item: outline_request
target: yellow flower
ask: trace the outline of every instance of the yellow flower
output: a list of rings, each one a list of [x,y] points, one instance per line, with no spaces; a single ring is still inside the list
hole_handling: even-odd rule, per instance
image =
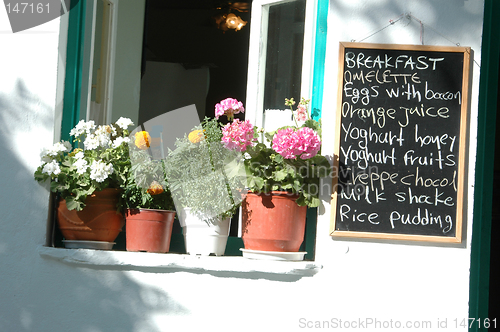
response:
[[[69,156],[73,157],[79,152],[83,151],[83,149],[79,148],[75,148],[70,154],[69,152]]]
[[[164,191],[162,185],[156,181],[153,181],[147,191],[148,193],[152,195],[156,195],[160,194]]]
[[[191,132],[190,132],[188,136],[188,139],[193,143],[197,143],[201,141],[204,137],[203,131],[201,130],[195,130]]]
[[[150,147],[151,137],[147,131],[140,131],[135,134],[135,145],[140,149],[144,150],[149,148]]]

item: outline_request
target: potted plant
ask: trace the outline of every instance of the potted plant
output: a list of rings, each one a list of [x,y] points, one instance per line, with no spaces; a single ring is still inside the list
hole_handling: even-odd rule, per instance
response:
[[[163,160],[154,159],[151,150],[152,140],[150,134],[146,131],[138,131],[132,134],[129,144],[129,149],[131,164],[128,174],[126,187],[122,194],[123,203],[125,207],[126,225],[126,251],[142,251],[160,253],[165,253],[169,251],[171,237],[175,214],[173,201],[166,180]]]
[[[236,120],[224,126],[222,140],[226,147],[245,151],[245,166],[249,191],[242,206],[242,236],[245,249],[265,251],[297,252],[303,240],[307,207],[319,207],[320,178],[327,176],[331,168],[327,159],[319,154],[321,146],[321,123],[311,118],[308,109],[309,100],[302,99],[295,111],[293,110],[294,98],[285,100],[285,105],[289,106],[295,121],[295,126],[283,127],[273,132],[266,133],[253,127],[248,121],[243,122]],[[265,143],[256,139],[260,136],[265,139]]]
[[[81,120],[69,133],[74,139],[74,147],[69,141],[63,141],[56,143],[49,149],[44,149],[41,154],[42,163],[35,172],[34,176],[37,181],[42,182],[51,179],[50,190],[58,195],[60,199],[58,204],[57,221],[65,240],[66,247],[111,248],[123,225],[124,220],[119,203],[120,191],[126,183],[130,162],[128,151],[128,128],[132,123],[131,119],[121,118],[115,124],[95,126],[94,121],[87,121]]]
[[[227,238],[229,233],[230,219],[240,206],[245,187],[241,177],[245,175],[240,152],[226,149],[221,143],[222,132],[220,124],[214,119],[206,118],[201,125],[194,128],[189,134],[177,139],[175,150],[169,150],[165,165],[168,181],[183,230],[186,246],[186,252],[193,254],[207,255],[214,254],[218,256],[224,254]]]

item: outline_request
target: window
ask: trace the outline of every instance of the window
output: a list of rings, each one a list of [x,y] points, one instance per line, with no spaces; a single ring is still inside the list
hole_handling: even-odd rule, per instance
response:
[[[247,111],[246,118],[256,125],[270,130],[288,124],[287,120],[278,110],[284,110],[284,98],[292,97],[299,101],[301,96],[307,99],[312,98],[315,47],[314,47],[316,35],[314,28],[318,25],[316,12],[321,1],[302,0],[290,1],[261,0],[253,1],[249,67],[247,94]],[[317,68],[323,65],[321,60],[316,64]],[[323,76],[319,72],[316,76]]]
[[[322,19],[326,21],[327,1],[321,0],[256,0],[235,10],[247,24],[239,31],[223,31],[214,24],[213,18],[221,14],[221,7],[214,7],[212,2],[195,0],[174,1],[148,0],[82,0],[71,12],[68,45],[67,69],[77,69],[74,80],[67,77],[62,130],[64,136],[81,118],[107,124],[122,116],[130,117],[137,125],[166,112],[195,103],[199,118],[214,116],[214,105],[224,98],[233,97],[243,102],[247,111],[245,117],[258,126],[278,125],[275,118],[283,122],[283,117],[275,117],[273,110],[284,107],[284,97],[309,98],[313,95],[313,73],[315,68],[322,68],[322,63],[313,64],[318,49],[324,53],[324,45],[313,47],[318,9],[323,14]],[[225,255],[241,255],[242,242],[238,235],[238,221],[234,217]],[[310,255],[314,248],[316,211],[309,211],[305,245]],[[171,252],[183,252],[183,239],[178,224],[171,242]],[[114,249],[125,250],[123,233]],[[59,246],[60,234],[52,239]],[[322,81],[322,71],[315,75]],[[57,233],[57,227],[51,226]]]

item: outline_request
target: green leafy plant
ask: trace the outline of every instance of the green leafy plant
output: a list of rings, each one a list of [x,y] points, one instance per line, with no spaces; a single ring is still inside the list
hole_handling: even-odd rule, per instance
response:
[[[129,142],[129,151],[131,163],[127,177],[127,181],[122,196],[124,207],[131,209],[137,209],[141,208],[146,209],[175,210],[175,208],[171,194],[166,179],[164,160],[157,160],[153,158],[151,151],[151,137],[148,132],[141,131],[136,133],[134,139]]]
[[[247,186],[249,190],[258,193],[268,193],[272,191],[285,191],[299,195],[296,203],[300,206],[318,207],[320,203],[320,179],[327,176],[331,170],[330,164],[326,158],[320,154],[321,140],[321,123],[311,118],[308,109],[309,100],[302,99],[295,111],[292,109],[296,102],[292,99],[285,99],[285,105],[289,106],[294,117],[295,126],[285,126],[273,132],[266,133],[252,126],[248,121],[242,122],[235,120],[224,127],[222,140],[228,148],[233,148],[246,153],[245,165],[247,180]],[[262,142],[257,141],[258,136],[263,136]]]
[[[82,119],[70,132],[70,136],[74,137],[75,149],[69,141],[56,142],[51,148],[43,150],[41,154],[42,163],[35,172],[34,178],[41,183],[51,179],[50,190],[59,194],[61,198],[66,200],[68,209],[80,211],[85,207],[85,199],[94,192],[109,188],[122,189],[126,183],[130,164],[128,149],[129,134],[128,127],[133,124],[131,120],[126,118],[120,118],[117,122],[110,125],[95,125],[94,121],[86,122]]]
[[[258,193],[268,193],[272,191],[287,191],[299,195],[296,203],[300,206],[318,207],[320,203],[319,197],[320,191],[320,178],[328,176],[330,165],[328,161],[325,157],[317,155],[307,160],[295,159],[286,159],[261,142],[247,149],[249,158],[245,160],[249,190]]]
[[[220,125],[216,119],[210,119],[206,118],[201,125],[194,128],[189,135],[177,139],[175,150],[170,150],[165,162],[167,178],[177,209],[191,208],[191,212],[207,222],[214,222],[222,218],[231,217],[236,211],[241,203],[244,186],[241,176],[245,177],[241,154],[235,151],[226,149],[221,143],[222,135]]]

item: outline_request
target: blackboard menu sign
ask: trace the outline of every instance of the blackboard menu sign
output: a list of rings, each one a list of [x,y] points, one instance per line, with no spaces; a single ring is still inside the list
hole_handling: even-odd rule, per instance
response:
[[[469,91],[470,48],[405,45],[391,45],[356,43],[340,43],[339,82],[335,150],[335,158],[332,203],[331,236],[338,236],[444,242],[461,242],[464,198],[465,161]]]

